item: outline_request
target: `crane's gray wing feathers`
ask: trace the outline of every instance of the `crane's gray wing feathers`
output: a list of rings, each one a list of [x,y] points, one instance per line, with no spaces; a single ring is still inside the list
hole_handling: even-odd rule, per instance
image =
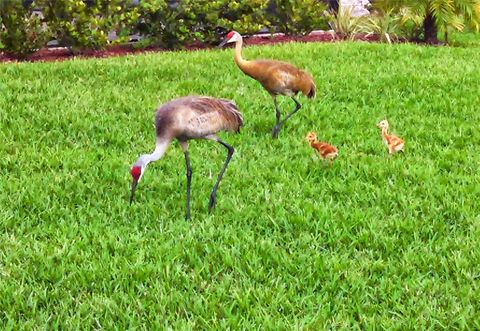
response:
[[[225,99],[220,99],[208,97],[196,97],[198,98],[189,106],[197,112],[196,120],[192,118],[193,122],[200,126],[204,126],[214,130],[220,131],[222,130],[238,132],[243,124],[243,117],[235,103],[233,101]]]
[[[181,139],[201,138],[210,135],[215,134],[220,131],[230,131],[239,132],[240,128],[243,124],[243,118],[236,105],[232,101],[225,99],[220,99],[203,96],[189,96],[173,100],[161,106],[157,111],[155,117],[155,124],[157,132],[157,136],[181,137]]]

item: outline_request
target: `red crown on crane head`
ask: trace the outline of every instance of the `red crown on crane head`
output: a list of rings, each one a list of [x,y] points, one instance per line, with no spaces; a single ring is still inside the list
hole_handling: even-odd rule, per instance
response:
[[[226,37],[227,39],[228,40],[234,36],[235,32],[236,31],[230,31],[227,35]]]
[[[134,179],[138,181],[139,178],[141,174],[142,170],[140,166],[133,166],[130,171],[131,175]]]

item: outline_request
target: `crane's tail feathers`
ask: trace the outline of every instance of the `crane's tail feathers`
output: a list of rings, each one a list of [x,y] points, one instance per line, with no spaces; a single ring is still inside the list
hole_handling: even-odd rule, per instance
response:
[[[231,127],[231,130],[236,132],[240,132],[240,129],[243,125],[243,117],[237,106],[233,101],[225,99],[221,99],[224,106],[225,113],[229,115],[227,117],[229,123]]]

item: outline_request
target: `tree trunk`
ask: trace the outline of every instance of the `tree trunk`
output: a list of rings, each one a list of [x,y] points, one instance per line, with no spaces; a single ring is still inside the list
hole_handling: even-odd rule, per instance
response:
[[[424,33],[424,40],[426,43],[433,44],[438,44],[439,40],[438,39],[438,29],[434,18],[432,13],[429,11],[426,16],[423,23]]]

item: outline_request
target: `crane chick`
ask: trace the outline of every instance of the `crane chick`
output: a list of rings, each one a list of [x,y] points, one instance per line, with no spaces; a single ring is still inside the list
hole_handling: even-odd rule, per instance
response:
[[[388,134],[389,124],[387,120],[386,119],[381,121],[376,125],[381,129],[381,131],[382,139],[387,146],[388,148],[389,154],[392,155],[397,152],[402,151],[403,153],[404,143],[405,145],[404,140],[392,134]]]
[[[330,164],[331,165],[338,155],[338,150],[333,146],[325,142],[320,142],[317,140],[317,136],[315,132],[309,132],[306,137],[306,139],[309,143],[312,148],[316,150],[319,156],[324,160],[329,160]]]

